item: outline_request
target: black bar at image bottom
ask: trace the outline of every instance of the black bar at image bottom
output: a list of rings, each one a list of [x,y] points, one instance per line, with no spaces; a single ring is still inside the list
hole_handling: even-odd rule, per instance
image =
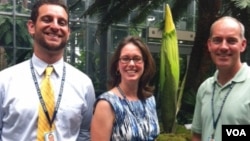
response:
[[[249,141],[250,139],[250,125],[222,125],[222,141],[229,141],[229,139],[236,141]]]

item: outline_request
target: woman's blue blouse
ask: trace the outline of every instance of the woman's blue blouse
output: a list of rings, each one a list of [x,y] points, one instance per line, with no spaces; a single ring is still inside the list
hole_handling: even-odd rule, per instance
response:
[[[144,100],[130,101],[126,100],[128,99],[121,98],[114,94],[109,91],[104,93],[98,97],[96,103],[100,100],[105,100],[110,103],[111,107],[112,107],[115,114],[115,120],[113,125],[113,129],[111,139],[113,141],[150,141],[156,139],[159,133],[159,129],[158,118],[156,110],[155,96],[152,96]]]

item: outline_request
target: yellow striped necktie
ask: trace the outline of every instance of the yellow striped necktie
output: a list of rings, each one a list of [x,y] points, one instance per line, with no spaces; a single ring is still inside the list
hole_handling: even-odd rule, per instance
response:
[[[45,71],[45,74],[41,84],[41,94],[44,102],[48,111],[49,116],[51,122],[54,113],[55,103],[54,98],[54,94],[50,80],[50,76],[53,71],[53,67],[52,66],[48,66]],[[53,122],[51,127],[50,124],[47,118],[43,108],[42,107],[41,102],[39,105],[38,128],[37,129],[37,140],[40,141],[44,141],[44,136],[46,132],[49,132],[53,130],[54,129],[54,125]]]

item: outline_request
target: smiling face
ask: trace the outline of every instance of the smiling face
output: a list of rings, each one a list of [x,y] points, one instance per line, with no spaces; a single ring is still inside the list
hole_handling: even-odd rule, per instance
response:
[[[49,134],[48,137],[49,141],[54,141],[54,135],[53,134]]]
[[[234,70],[238,70],[241,66],[240,55],[245,49],[246,45],[246,41],[244,37],[242,37],[241,29],[240,24],[235,21],[231,19],[223,19],[219,21],[212,25],[211,36],[208,41],[208,48],[212,58],[218,69]]]
[[[121,75],[121,80],[122,82],[133,83],[138,83],[138,82],[144,71],[144,63],[142,54],[139,48],[132,43],[127,43],[122,49],[120,55],[120,59],[118,63],[118,66],[117,71],[118,69]],[[125,58],[125,63],[124,61]]]
[[[51,53],[55,53],[57,52],[62,53],[65,46],[69,37],[70,33],[68,22],[68,15],[64,8],[58,5],[50,4],[42,4],[38,11],[38,16],[36,21],[34,22],[30,20],[29,20],[27,24],[29,33],[33,36],[34,42],[34,49],[35,53],[40,54],[41,54],[41,52]]]

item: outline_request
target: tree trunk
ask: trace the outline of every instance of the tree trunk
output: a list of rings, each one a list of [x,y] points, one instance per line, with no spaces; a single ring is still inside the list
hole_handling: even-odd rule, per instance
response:
[[[7,62],[6,55],[4,47],[0,46],[0,71],[5,68],[7,67]]]
[[[184,121],[189,122],[190,122],[190,117],[192,117],[193,112],[195,103],[194,101],[190,101],[190,97],[194,98],[196,97],[196,93],[201,83],[214,72],[214,66],[211,60],[210,55],[208,51],[206,43],[209,36],[210,31],[210,27],[213,21],[215,21],[216,17],[221,5],[221,1],[219,0],[199,0],[198,5],[198,9],[199,13],[198,16],[196,33],[194,45],[191,52],[190,61],[188,67],[188,69],[186,81],[184,89],[184,93],[183,96],[181,109],[179,114],[180,116],[184,116]]]

